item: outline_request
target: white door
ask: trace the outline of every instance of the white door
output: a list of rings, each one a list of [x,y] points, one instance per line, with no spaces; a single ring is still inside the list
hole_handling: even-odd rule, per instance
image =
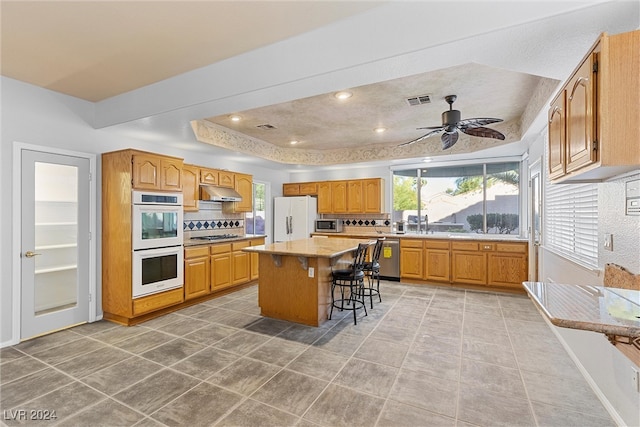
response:
[[[290,237],[290,229],[291,203],[290,198],[282,197],[277,197],[274,201],[274,242],[278,242],[291,240]]]
[[[541,195],[542,187],[542,180],[540,162],[536,161],[530,168],[530,196],[529,205],[530,209],[529,220],[529,281],[538,281],[539,261],[539,249],[541,241],[542,207],[542,199]]]
[[[290,239],[293,240],[305,239],[310,237],[309,222],[309,206],[307,197],[293,197],[291,200],[291,219],[290,223],[291,231]]]
[[[20,339],[26,339],[62,328],[89,321],[90,254],[90,160],[86,158],[28,150],[24,149],[21,153],[21,315]]]

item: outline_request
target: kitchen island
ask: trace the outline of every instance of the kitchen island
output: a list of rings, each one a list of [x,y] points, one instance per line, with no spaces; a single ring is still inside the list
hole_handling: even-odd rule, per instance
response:
[[[331,304],[331,268],[346,268],[353,258],[353,253],[360,243],[374,244],[375,240],[368,240],[345,238],[331,238],[314,237],[312,238],[249,247],[242,249],[247,252],[258,253],[260,273],[258,291],[259,296],[258,301],[263,316],[314,326],[319,326],[328,319],[328,315]]]

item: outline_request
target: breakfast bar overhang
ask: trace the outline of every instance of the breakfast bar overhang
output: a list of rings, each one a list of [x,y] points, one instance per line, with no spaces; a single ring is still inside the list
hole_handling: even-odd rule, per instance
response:
[[[259,254],[259,269],[258,302],[263,316],[319,327],[328,317],[331,301],[332,268],[343,268],[349,265],[353,258],[353,253],[360,243],[375,243],[368,240],[341,238],[330,238],[315,237],[310,238],[249,247],[242,250]]]

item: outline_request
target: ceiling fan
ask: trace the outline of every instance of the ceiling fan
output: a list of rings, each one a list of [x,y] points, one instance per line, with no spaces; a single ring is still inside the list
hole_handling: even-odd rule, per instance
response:
[[[404,146],[418,142],[434,134],[444,131],[441,137],[443,151],[449,148],[457,142],[459,135],[458,130],[472,136],[504,140],[506,136],[495,130],[483,126],[485,125],[504,121],[502,119],[492,118],[475,118],[460,120],[461,115],[459,110],[453,110],[452,105],[458,97],[455,95],[447,95],[444,100],[449,104],[449,110],[442,113],[442,126],[422,127],[416,129],[430,129],[429,132],[415,139],[399,145]]]

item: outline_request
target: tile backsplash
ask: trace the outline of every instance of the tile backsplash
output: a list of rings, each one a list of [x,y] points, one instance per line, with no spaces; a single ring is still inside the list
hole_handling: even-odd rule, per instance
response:
[[[186,238],[193,236],[205,234],[245,234],[245,217],[244,213],[231,213],[223,212],[219,204],[212,203],[203,208],[202,205],[198,212],[185,212],[183,220],[183,230]]]

